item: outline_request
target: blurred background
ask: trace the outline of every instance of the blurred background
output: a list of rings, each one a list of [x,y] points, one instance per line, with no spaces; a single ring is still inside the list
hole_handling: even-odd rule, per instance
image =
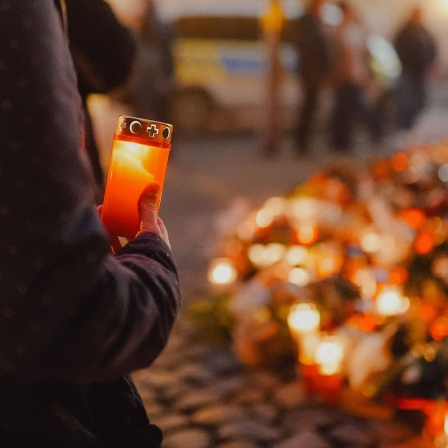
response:
[[[148,9],[148,0],[108,0],[121,21],[131,28],[146,46],[145,59],[136,69],[140,74],[145,72],[144,84],[129,83],[127,90],[114,98],[132,108],[136,114],[174,123],[177,136],[196,136],[205,132],[228,133],[239,131],[259,132],[266,127],[266,107],[268,100],[268,75],[271,55],[264,36],[262,19],[268,12],[270,2],[266,0],[223,1],[213,0],[152,0]],[[392,43],[395,35],[407,19],[412,9],[418,4],[424,12],[424,22],[437,44],[437,60],[431,70],[429,82],[433,86],[431,100],[444,107],[446,100],[444,96],[448,58],[448,2],[444,0],[417,1],[401,0],[390,2],[383,0],[363,0],[355,2],[358,13],[369,36],[370,65],[376,79],[369,87],[369,94],[386,119],[388,130],[393,129],[396,121],[391,94],[400,75],[400,63]],[[304,11],[304,2],[297,0],[282,0],[281,6],[285,21],[279,38],[281,44],[276,51],[281,67],[280,79],[276,86],[281,118],[281,127],[285,132],[293,129],[302,97],[300,78],[300,58],[295,50],[289,30]],[[335,3],[328,2],[322,11],[322,19],[330,29],[341,22],[340,12]],[[321,128],[326,128],[333,92],[328,88],[323,97],[318,120]],[[91,108],[99,109],[104,98],[92,97]],[[109,160],[106,153],[104,165]]]
[[[448,279],[446,275],[448,228],[448,77],[448,0],[352,0],[366,37],[366,65],[371,76],[363,92],[382,120],[382,134],[372,139],[367,126],[354,125],[350,149],[336,150],[330,136],[336,98],[334,83],[328,82],[322,88],[308,150],[300,152],[295,134],[305,94],[302,61],[295,45],[294,26],[306,11],[307,3],[296,0],[108,0],[120,20],[134,32],[139,44],[136,65],[127,84],[106,95],[91,94],[87,102],[93,119],[103,170],[107,171],[117,117],[123,114],[174,123],[173,141],[160,213],[168,227],[186,304],[169,346],[152,367],[135,376],[151,419],[165,431],[167,448],[273,448],[400,448],[448,446],[447,345]],[[316,298],[325,331],[353,330],[343,373],[348,394],[340,408],[333,406],[334,390],[320,402],[310,401],[295,363],[285,365],[283,356],[296,352],[288,330],[287,313],[293,303]],[[396,36],[417,6],[423,11],[423,24],[435,43],[436,56],[425,74],[426,101],[409,124],[403,126],[397,99],[404,68],[395,46]],[[326,2],[319,17],[330,36],[335,36],[344,18],[338,2]],[[406,401],[401,409],[366,399],[374,388],[384,395],[405,391],[405,398],[418,397],[418,402]],[[289,274],[275,270],[292,251],[298,257],[309,251],[322,265],[315,268],[298,261]],[[377,310],[373,305],[390,286],[393,309]],[[311,216],[317,219],[309,240],[300,241],[300,226]],[[344,280],[360,286],[359,297]],[[413,296],[403,297],[405,289],[412,290]],[[328,378],[320,376],[319,390]],[[197,330],[208,330],[197,338]],[[395,418],[405,413],[399,424]]]

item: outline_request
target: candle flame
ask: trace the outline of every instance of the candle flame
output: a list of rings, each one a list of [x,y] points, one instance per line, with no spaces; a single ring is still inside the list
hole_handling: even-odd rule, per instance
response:
[[[315,331],[319,328],[320,322],[320,316],[319,312],[314,304],[308,303],[300,303],[292,306],[289,313],[288,318],[288,324],[292,330],[294,330],[299,333],[304,333],[308,332]]]
[[[223,285],[232,283],[236,280],[237,276],[237,272],[233,264],[229,259],[224,258],[220,258],[213,261],[209,271],[208,278],[211,283]]]
[[[324,336],[322,339],[315,352],[315,360],[319,367],[320,372],[325,375],[332,375],[338,373],[340,370],[344,355],[344,352],[342,344],[338,337],[334,336]]]
[[[376,305],[378,313],[384,316],[392,316],[402,314],[409,310],[410,302],[408,298],[401,295],[400,291],[398,288],[391,286],[386,286],[379,294],[376,300]]]

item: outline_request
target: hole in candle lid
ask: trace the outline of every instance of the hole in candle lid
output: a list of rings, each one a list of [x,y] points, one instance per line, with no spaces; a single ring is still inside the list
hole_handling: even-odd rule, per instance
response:
[[[142,126],[140,122],[138,121],[133,121],[130,125],[130,131],[135,134],[140,132],[142,128]]]
[[[167,127],[163,129],[162,134],[165,139],[168,139],[170,135],[170,129]]]

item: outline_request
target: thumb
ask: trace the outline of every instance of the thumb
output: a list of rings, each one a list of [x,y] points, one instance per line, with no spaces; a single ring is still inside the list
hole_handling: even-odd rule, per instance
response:
[[[140,195],[138,203],[138,207],[141,223],[140,227],[140,231],[150,231],[154,232],[158,228],[157,217],[157,206],[161,185],[157,182],[153,181],[153,182],[148,183]]]

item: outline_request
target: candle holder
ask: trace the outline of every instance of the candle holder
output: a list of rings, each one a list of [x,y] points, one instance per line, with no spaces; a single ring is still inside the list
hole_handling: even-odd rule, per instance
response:
[[[158,182],[161,186],[158,199],[157,210],[159,210],[163,187],[171,144],[171,138],[173,125],[139,118],[125,116],[119,116],[114,138],[105,191],[102,214],[102,220],[110,235],[115,237],[134,238],[140,227],[140,217],[138,211],[138,200],[145,186],[152,181]]]
[[[319,378],[318,367],[316,363],[308,364],[300,363],[299,359],[298,368],[298,376],[301,381],[304,393],[309,396],[314,396],[318,395],[319,389]]]
[[[297,373],[302,382],[304,392],[308,395],[316,395],[318,388],[317,378],[318,376],[318,368],[315,362],[314,357],[315,350],[319,342],[320,335],[319,331],[320,327],[320,314],[315,304],[311,303],[300,303],[292,306],[288,316],[288,324],[291,334],[297,345],[298,353],[298,364]]]
[[[340,403],[342,396],[342,390],[344,381],[344,377],[342,373],[342,365],[344,354],[342,343],[337,336],[324,335],[316,350],[315,356],[315,360],[318,366],[318,375],[316,379],[318,391],[317,392],[327,405],[335,406]]]

